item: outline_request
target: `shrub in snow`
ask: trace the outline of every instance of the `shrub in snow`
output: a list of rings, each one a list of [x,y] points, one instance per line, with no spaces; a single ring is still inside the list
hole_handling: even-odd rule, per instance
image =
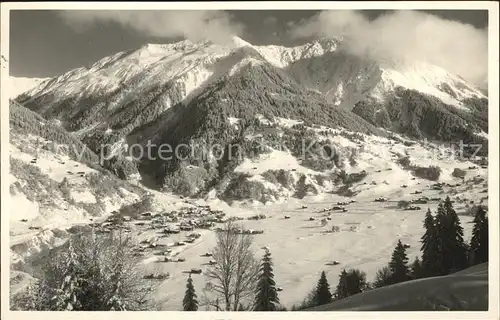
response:
[[[140,200],[129,205],[123,205],[119,210],[119,214],[122,216],[129,216],[135,219],[140,218],[140,215],[144,213],[153,211],[154,207],[153,196],[151,195],[143,195]]]
[[[403,209],[407,208],[411,204],[410,201],[404,200],[399,200],[397,204],[398,208]]]
[[[266,172],[262,173],[262,177],[266,180],[274,184],[278,184],[279,183],[274,170],[267,170]]]
[[[459,168],[455,168],[452,173],[452,175],[453,177],[462,178],[466,176],[466,171]]]
[[[259,215],[254,215],[247,218],[249,220],[259,220],[266,219],[266,215],[262,214],[257,214]]]
[[[296,197],[300,199],[304,198],[306,195],[310,194],[314,194],[314,195],[318,194],[318,191],[316,187],[312,184],[307,182],[307,180],[308,180],[306,175],[302,174],[299,179],[296,185],[296,191],[294,195]]]
[[[405,169],[411,167],[411,162],[409,157],[407,156],[399,158],[397,162]]]
[[[136,164],[132,161],[125,158],[121,156],[118,156],[104,161],[104,167],[110,171],[121,179],[126,180],[135,175],[139,174]]]
[[[251,199],[259,201],[264,203],[273,199],[271,198],[280,196],[276,192],[265,187],[261,182],[249,179],[247,175],[239,174],[231,180],[227,187],[222,195],[223,198],[227,200],[236,200]]]
[[[44,267],[39,281],[31,286],[27,291],[23,292],[13,305],[13,309],[22,310],[55,311],[100,311],[123,310],[146,310],[151,308],[145,297],[153,290],[151,284],[144,286],[144,281],[137,272],[132,250],[133,245],[130,238],[118,233],[99,235],[91,233],[86,235],[79,234],[72,236],[67,245],[54,252]]]
[[[41,171],[39,167],[24,162],[10,156],[10,171],[14,177],[23,182],[21,187],[18,183],[19,190],[26,196],[28,200],[43,203],[48,200],[53,201],[64,196],[59,189],[59,184]]]
[[[413,172],[414,175],[420,178],[426,179],[428,180],[435,181],[439,180],[439,179],[441,172],[441,168],[436,166],[431,166],[429,167],[416,167]]]
[[[356,195],[357,193],[349,188],[349,186],[345,185],[340,187],[334,192],[334,193],[341,196],[348,197],[352,197]]]
[[[206,179],[208,178],[208,172],[202,167],[189,167],[185,164],[180,164],[178,168],[170,174],[165,177],[164,182],[164,190],[185,196],[190,196],[196,194],[199,190],[204,188]]]
[[[321,175],[323,174],[319,174],[314,176],[317,184],[323,187],[324,187],[326,182],[330,181],[330,177],[329,176]]]

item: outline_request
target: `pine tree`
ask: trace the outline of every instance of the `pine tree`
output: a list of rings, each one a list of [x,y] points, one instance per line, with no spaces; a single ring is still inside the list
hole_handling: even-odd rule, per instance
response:
[[[324,271],[322,271],[321,276],[318,282],[314,296],[313,302],[314,300],[315,305],[321,305],[329,303],[332,301],[332,295],[330,291],[330,287],[326,278],[326,275]]]
[[[71,311],[78,310],[80,306],[79,295],[81,291],[79,284],[79,265],[78,256],[73,245],[73,241],[69,240],[68,252],[63,257],[63,269],[59,270],[62,274],[61,278],[62,280],[58,288],[52,292],[53,296],[50,302],[50,309],[54,311]]]
[[[186,311],[196,311],[198,310],[198,306],[197,295],[196,295],[192,279],[190,274],[188,280],[187,278],[187,282],[185,294],[183,301],[183,310]]]
[[[344,270],[342,270],[339,276],[339,281],[336,288],[335,294],[335,298],[340,299],[342,299],[350,295],[348,293],[347,274],[347,272],[344,268]]]
[[[439,202],[435,218],[436,228],[436,240],[438,244],[438,248],[437,265],[438,268],[437,273],[438,276],[449,274],[453,264],[453,251],[454,241],[450,236],[451,222],[446,213],[446,209],[444,207],[443,202]]]
[[[384,267],[378,270],[376,274],[375,281],[374,279],[373,286],[374,288],[378,288],[386,286],[392,284],[392,280],[391,278],[392,274],[390,269],[388,266],[384,266]]]
[[[472,265],[483,263],[488,261],[488,250],[489,245],[488,240],[488,219],[486,211],[483,207],[479,207],[475,214],[473,221],[474,225],[472,232],[472,236],[470,244],[470,251],[472,256],[471,261]]]
[[[350,269],[349,271],[343,270],[339,277],[339,282],[336,289],[335,294],[336,299],[342,299],[347,297],[364,291],[368,286],[366,279],[366,274],[360,270],[354,269]]]
[[[451,241],[451,246],[450,250],[452,254],[452,263],[449,272],[454,272],[463,269],[467,267],[467,252],[466,245],[464,239],[463,227],[461,225],[460,220],[456,212],[453,207],[451,200],[448,195],[445,200],[443,205],[446,212],[446,215],[449,220],[449,225],[448,236]]]
[[[408,259],[406,252],[406,248],[403,245],[399,239],[395,249],[393,252],[391,260],[388,264],[392,274],[391,279],[393,283],[397,283],[402,282],[409,280],[409,276]]]
[[[424,223],[425,232],[421,239],[422,247],[421,246],[422,256],[422,262],[421,262],[423,277],[430,277],[439,275],[441,271],[440,260],[440,245],[437,232],[436,222],[429,209],[426,214],[425,218]]]
[[[261,263],[259,278],[256,290],[256,294],[254,303],[253,310],[258,311],[276,311],[279,305],[279,300],[277,292],[275,285],[274,277],[272,265],[271,253],[267,251],[264,256]]]
[[[414,261],[411,265],[411,278],[414,279],[419,279],[423,277],[423,269],[422,264],[419,258],[417,256]]]

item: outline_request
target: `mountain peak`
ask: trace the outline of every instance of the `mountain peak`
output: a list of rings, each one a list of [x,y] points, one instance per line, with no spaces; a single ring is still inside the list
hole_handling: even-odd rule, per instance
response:
[[[252,46],[252,44],[251,44],[237,36],[233,36],[231,39],[231,42],[234,46],[239,47]]]
[[[334,49],[338,47],[339,44],[343,41],[343,37],[337,36],[339,37],[322,37],[312,40],[314,41],[309,42],[309,44],[314,45],[318,45],[325,49],[329,49],[329,51],[333,51]]]
[[[225,48],[234,49],[248,46],[253,47],[250,43],[237,36],[233,36],[220,41],[214,41],[206,39],[199,40],[195,40],[187,39],[176,42],[164,44],[157,44],[149,43],[142,45],[138,51],[142,55],[146,55],[149,53],[157,54],[155,53],[163,53],[171,51],[178,52],[183,52],[200,49],[211,47],[221,47]]]

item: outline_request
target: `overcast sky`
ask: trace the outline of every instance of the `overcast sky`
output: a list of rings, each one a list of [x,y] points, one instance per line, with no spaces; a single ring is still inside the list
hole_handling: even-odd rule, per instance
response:
[[[10,13],[10,75],[24,77],[51,77],[82,66],[87,66],[103,57],[119,51],[137,48],[146,43],[164,43],[188,38],[192,39],[209,38],[218,41],[235,34],[255,45],[268,44],[293,45],[302,43],[311,37],[328,36],[340,34],[351,40],[350,47],[354,54],[369,54],[371,58],[408,56],[430,60],[466,77],[480,83],[487,73],[487,33],[488,11],[442,10],[421,12],[407,11],[276,11],[140,11],[81,11],[15,10]]]

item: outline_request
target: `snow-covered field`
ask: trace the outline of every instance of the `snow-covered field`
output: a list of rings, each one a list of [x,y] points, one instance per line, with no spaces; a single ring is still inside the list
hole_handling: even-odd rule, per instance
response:
[[[259,258],[263,253],[261,246],[270,247],[275,264],[275,281],[284,290],[279,293],[281,302],[288,307],[301,302],[315,285],[321,271],[325,271],[332,287],[336,285],[340,271],[344,268],[356,268],[366,272],[369,281],[373,280],[377,270],[387,264],[398,239],[409,245],[408,254],[412,261],[420,252],[420,239],[423,234],[424,215],[428,208],[435,212],[437,201],[431,201],[414,212],[397,209],[397,201],[415,199],[420,197],[443,198],[450,193],[453,199],[473,199],[477,204],[484,195],[484,185],[473,182],[474,176],[487,177],[487,169],[481,168],[469,169],[470,162],[459,162],[437,154],[430,158],[428,147],[420,145],[408,146],[374,137],[364,143],[364,151],[360,153],[358,163],[354,171],[367,170],[367,183],[357,183],[352,189],[362,192],[353,198],[356,202],[346,206],[347,212],[333,211],[327,226],[322,227],[320,221],[325,215],[321,210],[351,199],[325,193],[300,199],[291,198],[276,203],[244,205],[236,203],[229,214],[244,217],[255,214],[265,214],[268,218],[261,220],[240,220],[245,229],[264,230],[263,234],[255,235],[255,253]],[[201,239],[180,248],[182,257],[187,261],[179,263],[157,263],[154,258],[147,257],[144,266],[146,272],[168,272],[172,277],[162,283],[155,295],[163,310],[179,310],[187,274],[182,272],[194,268],[204,268],[209,259],[200,255],[212,251],[216,238],[212,232],[204,232]],[[295,159],[285,152],[274,151],[253,161],[246,160],[235,170],[257,177],[267,169],[283,169],[311,173],[309,169],[300,166]],[[421,166],[438,165],[443,169],[440,181],[455,185],[442,191],[431,190],[430,186],[433,182],[414,177],[394,163],[394,154],[409,155],[413,163]],[[455,207],[461,218],[466,240],[470,239],[473,218],[465,215],[467,203],[455,202]],[[193,275],[196,288],[201,296],[206,282],[205,276]],[[451,172],[457,167],[467,170],[467,175],[464,180],[452,177]],[[180,233],[159,242],[166,244],[183,240],[187,234]],[[211,206],[228,212],[228,206],[219,201],[207,201]],[[376,197],[384,197],[389,200],[383,203],[373,202]],[[341,228],[339,233],[327,233],[333,226]],[[336,266],[325,265],[334,260],[341,262]],[[286,214],[291,219],[283,219]]]
[[[254,236],[255,253],[259,258],[263,253],[261,246],[267,246],[271,250],[275,265],[274,269],[276,284],[284,289],[279,294],[281,302],[288,307],[302,301],[315,285],[321,271],[325,271],[331,287],[336,285],[340,271],[344,268],[356,268],[366,272],[369,280],[373,280],[376,272],[388,262],[398,239],[411,246],[408,250],[409,257],[413,260],[419,254],[424,215],[427,208],[436,209],[437,203],[422,206],[422,210],[414,211],[404,211],[396,209],[394,202],[375,203],[371,197],[357,196],[356,202],[347,206],[348,212],[331,213],[328,225],[322,228],[319,221],[325,214],[317,212],[346,199],[334,196],[323,196],[300,200],[291,200],[286,203],[252,208],[252,212],[265,214],[268,218],[261,220],[240,220],[245,229],[264,230],[263,234]],[[183,262],[160,263],[150,256],[145,258],[144,271],[148,273],[169,272],[172,278],[163,282],[155,294],[156,299],[162,302],[162,310],[180,310],[187,275],[182,272],[196,267],[204,270],[209,259],[200,255],[212,251],[215,243],[215,234],[207,230],[197,242],[181,247],[179,255],[187,260]],[[470,238],[472,217],[461,216],[466,240]],[[196,289],[201,295],[206,282],[206,278],[202,275],[193,275]],[[162,245],[184,240],[187,234],[182,232],[160,241]],[[340,227],[340,233],[326,233],[335,225]],[[334,260],[341,262],[336,266],[325,265]],[[153,236],[153,234],[143,233],[141,237]],[[423,195],[432,196],[432,191]],[[285,220],[284,215],[292,217]],[[301,209],[304,204],[307,208]],[[315,220],[309,221],[312,216]],[[355,230],[351,231],[353,225]]]
[[[423,205],[420,211],[404,211],[396,209],[396,200],[401,197],[399,185],[393,185],[393,189],[387,188],[384,196],[395,201],[383,203],[374,202],[372,193],[361,194],[355,197],[356,202],[347,206],[348,212],[332,212],[327,226],[322,227],[319,222],[326,214],[318,212],[347,199],[342,197],[331,195],[315,196],[300,200],[292,199],[284,203],[243,208],[230,207],[216,200],[207,202],[211,207],[223,209],[230,216],[244,216],[261,213],[267,215],[266,219],[256,221],[250,220],[240,221],[246,229],[264,230],[264,234],[254,235],[255,254],[259,257],[264,253],[259,248],[266,246],[270,248],[274,262],[276,284],[284,289],[279,295],[282,304],[288,307],[301,302],[314,286],[321,272],[325,271],[331,287],[336,285],[340,271],[344,268],[357,268],[367,273],[368,280],[373,280],[376,271],[386,264],[398,239],[411,246],[407,251],[411,260],[419,254],[420,246],[419,240],[423,233],[423,221],[426,208],[436,209],[436,202]],[[145,273],[169,272],[170,278],[162,282],[153,296],[160,304],[162,310],[180,310],[187,276],[183,271],[198,267],[206,271],[206,264],[210,258],[202,257],[204,253],[212,251],[215,244],[215,233],[209,230],[195,230],[203,235],[193,243],[176,248],[179,257],[185,258],[186,262],[157,262],[158,257],[149,252],[139,267]],[[158,244],[172,245],[176,241],[183,241],[189,232],[183,232],[159,239]],[[195,287],[199,295],[203,295],[206,278],[202,275],[193,275]],[[472,217],[461,215],[466,240],[470,239]],[[138,228],[134,234],[140,239],[146,239],[157,235],[154,231]],[[163,208],[173,210],[187,205],[179,200]],[[439,197],[438,191],[423,191],[422,196]],[[335,225],[340,227],[340,232],[332,233],[325,232]],[[405,189],[406,196],[423,184]],[[325,265],[334,260],[341,262],[336,266]],[[206,204],[201,199],[198,204]],[[286,214],[291,219],[283,219]],[[312,216],[315,220],[309,221]]]

